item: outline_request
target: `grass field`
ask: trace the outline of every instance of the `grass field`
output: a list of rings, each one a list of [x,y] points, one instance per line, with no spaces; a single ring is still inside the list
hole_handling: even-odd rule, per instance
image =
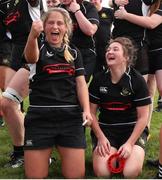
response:
[[[159,132],[160,124],[162,124],[162,111],[161,113],[157,112],[154,112],[153,115],[151,125],[151,133],[150,131],[151,136],[147,144],[146,149],[146,153],[145,162],[144,166],[143,171],[139,179],[152,179],[155,175],[157,171],[155,168],[147,166],[146,161],[148,159],[153,159],[158,157],[159,145]],[[25,178],[24,175],[24,171],[23,167],[14,169],[10,168],[4,168],[4,166],[9,160],[9,153],[11,152],[12,148],[11,140],[8,134],[7,127],[2,127],[4,128],[0,128],[0,179],[21,179]],[[86,151],[86,178],[91,179],[97,178],[93,174],[91,153],[92,151],[91,142],[89,134],[89,128],[86,129],[87,145],[88,145]],[[63,178],[61,175],[61,167],[59,158],[56,153],[55,151],[52,156],[56,158],[56,161],[54,162],[50,165],[49,174],[49,179],[59,179]],[[121,176],[115,176],[112,178],[118,179],[122,178],[121,177]]]

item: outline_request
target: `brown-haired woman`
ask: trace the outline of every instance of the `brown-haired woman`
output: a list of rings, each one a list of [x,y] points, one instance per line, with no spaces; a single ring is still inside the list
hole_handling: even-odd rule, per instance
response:
[[[111,170],[107,166],[107,161],[112,154],[117,153],[121,157],[125,159],[125,165],[123,171],[124,178],[136,178],[141,173],[145,154],[144,148],[147,137],[147,131],[145,131],[149,112],[149,105],[151,102],[146,83],[144,79],[132,66],[132,64],[135,58],[135,49],[132,43],[128,38],[120,37],[110,41],[110,42],[105,55],[108,69],[104,72],[102,72],[94,77],[89,88],[91,113],[93,118],[92,127],[92,139],[94,151],[93,152],[93,166],[95,174],[100,177],[111,177]],[[98,111],[100,112],[99,117],[97,117]]]

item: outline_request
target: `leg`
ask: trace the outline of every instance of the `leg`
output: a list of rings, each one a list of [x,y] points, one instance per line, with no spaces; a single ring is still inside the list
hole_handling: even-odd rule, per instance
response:
[[[5,123],[4,124],[3,116],[1,108],[2,93],[4,91],[5,87],[5,82],[7,74],[11,73],[9,72],[12,71],[10,67],[9,69],[9,67],[4,65],[0,65],[0,73],[1,71],[0,78],[0,127],[3,127]]]
[[[58,146],[57,148],[61,158],[62,168],[62,173],[64,177],[69,179],[84,178],[85,174],[85,150],[83,149],[78,149],[62,147]]]
[[[24,116],[21,112],[19,108],[19,104],[12,99],[11,101],[11,99],[7,97],[3,97],[2,102],[2,109],[5,120],[7,125],[14,145],[18,146],[23,145],[24,137]],[[28,95],[28,83],[29,71],[23,68],[21,68],[15,75],[9,84],[8,87],[14,89],[19,95],[22,99]]]
[[[124,177],[129,179],[136,178],[142,171],[142,170],[144,159],[145,154],[144,149],[143,149],[139,146],[138,145],[134,145],[132,152],[130,156],[126,161],[126,162],[123,172]]]
[[[40,179],[47,178],[48,174],[49,164],[49,160],[52,150],[52,148],[47,148],[49,149],[35,150],[25,150],[24,152],[25,172],[26,178],[35,179]]]
[[[157,85],[156,87],[156,81],[155,76],[150,74],[148,77],[148,79],[147,83],[148,87],[152,102],[149,107],[149,114],[148,125],[147,125],[150,130],[151,119],[152,117],[153,107],[154,98],[155,94]]]
[[[111,172],[108,171],[107,165],[107,161],[109,157],[108,155],[104,157],[102,157],[95,153],[95,150],[93,153],[93,166],[94,172],[97,177],[110,177],[111,173]],[[116,149],[112,147],[111,150],[110,154],[113,154],[118,151]]]

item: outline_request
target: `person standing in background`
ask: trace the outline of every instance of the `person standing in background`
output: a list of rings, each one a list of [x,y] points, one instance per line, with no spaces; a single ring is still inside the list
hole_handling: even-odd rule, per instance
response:
[[[97,55],[96,60],[96,64],[94,72],[94,74],[103,70],[106,64],[105,55],[106,45],[107,45],[109,40],[110,40],[111,35],[111,31],[113,20],[113,10],[110,8],[102,7],[102,0],[90,0],[90,1],[96,8],[98,12],[99,18],[100,23],[97,31],[95,35],[96,49],[96,53]]]
[[[99,20],[98,13],[94,5],[93,6],[90,2],[83,0],[60,0],[61,6],[61,7],[65,8],[69,12],[73,22],[73,32],[71,40],[71,44],[72,43],[77,46],[77,47],[81,52],[83,58],[83,62],[86,74],[86,82],[88,83],[90,79],[91,75],[93,75],[94,70],[96,62],[95,40],[94,36],[97,31],[99,24]]]
[[[13,151],[10,156],[10,161],[4,167],[9,167],[16,168],[22,166],[24,161],[23,162],[24,149],[23,151],[24,139],[24,114],[20,110],[19,105],[28,94],[28,83],[29,71],[23,67],[24,62],[22,61],[22,57],[24,49],[30,30],[32,22],[40,18],[41,14],[46,8],[46,0],[28,0],[26,1],[22,0],[18,1],[13,0],[9,1],[5,0],[0,7],[3,13],[0,18],[1,22],[5,28],[11,33],[12,41],[12,48],[11,57],[10,72],[8,72],[5,81],[9,82],[6,85],[5,90],[2,95],[3,96],[1,100],[1,106],[3,113],[4,118],[8,128],[9,133],[11,137],[13,145]]]

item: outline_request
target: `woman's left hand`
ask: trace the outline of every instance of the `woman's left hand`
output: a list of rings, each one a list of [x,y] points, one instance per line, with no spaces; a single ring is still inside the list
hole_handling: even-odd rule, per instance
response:
[[[83,112],[83,124],[81,125],[86,126],[91,126],[93,118],[92,119],[91,113],[85,112]]]
[[[130,143],[126,143],[124,144],[120,147],[118,151],[119,157],[125,158],[125,159],[129,158],[132,152],[132,149],[133,147]]]

